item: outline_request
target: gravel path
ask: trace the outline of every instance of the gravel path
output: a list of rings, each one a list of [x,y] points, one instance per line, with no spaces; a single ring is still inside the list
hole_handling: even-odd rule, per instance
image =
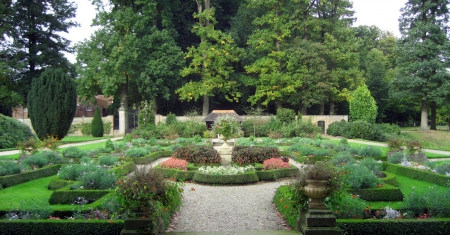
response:
[[[213,186],[190,183],[185,184],[181,209],[173,217],[167,231],[184,232],[233,231],[272,230],[282,230],[289,229],[288,225],[281,217],[277,215],[278,212],[272,202],[273,197],[277,188],[282,185],[288,184],[290,180],[282,180],[282,181],[263,183],[241,186]]]
[[[185,183],[181,209],[172,218],[166,232],[198,232],[221,231],[249,231],[272,230],[286,230],[290,228],[286,221],[280,217],[276,208],[272,201],[276,190],[279,186],[289,184],[293,179],[285,179],[274,182],[262,182],[254,184],[238,186],[216,186],[191,183]],[[302,164],[300,164],[291,159],[290,163],[298,167]],[[158,159],[158,163],[165,159]]]

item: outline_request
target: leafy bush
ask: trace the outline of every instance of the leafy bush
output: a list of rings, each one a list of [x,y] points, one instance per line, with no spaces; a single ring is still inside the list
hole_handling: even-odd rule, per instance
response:
[[[71,164],[63,167],[62,166],[58,174],[58,175],[60,179],[69,180],[76,180],[82,175],[87,172],[94,171],[98,168],[97,166],[90,164]]]
[[[30,167],[36,167],[40,168],[48,164],[48,159],[40,154],[33,154],[22,161],[22,164],[26,165]]]
[[[4,160],[0,161],[0,176],[9,175],[18,174],[21,172],[21,168],[20,165],[11,160],[7,160],[3,161]]]
[[[343,136],[347,129],[349,125],[348,121],[342,120],[338,122],[335,122],[331,123],[327,129],[327,133],[328,135],[337,136]]]
[[[397,151],[392,153],[387,157],[387,161],[390,163],[398,164],[402,162],[405,157],[406,157],[407,160],[410,161],[409,156],[408,156],[402,152]]]
[[[435,167],[436,172],[439,174],[450,174],[450,163],[446,162],[445,162],[441,164],[440,164]]]
[[[278,120],[282,123],[284,124],[288,124],[294,122],[295,120],[295,114],[294,110],[286,108],[279,108],[278,110],[277,108],[276,119]]]
[[[253,163],[262,163],[266,160],[272,158],[281,158],[281,155],[278,149],[279,148],[271,147],[262,147],[256,146],[250,147],[242,146],[238,146],[233,148],[232,155],[232,162],[234,162],[238,164]]]
[[[114,174],[111,173],[108,169],[102,168],[96,168],[95,171],[86,172],[79,177],[77,178],[78,182],[73,188],[77,188],[77,186],[81,187],[84,189],[110,189],[115,187],[115,184],[117,180]]]
[[[67,158],[79,158],[88,157],[88,153],[85,151],[73,146],[67,148],[63,150],[62,151],[62,155]]]
[[[44,151],[40,153],[37,153],[45,157],[48,161],[48,163],[58,164],[63,163],[64,159],[63,156],[56,152],[52,151]]]
[[[140,147],[133,147],[125,151],[125,156],[130,157],[136,158],[143,157],[151,153],[150,152],[148,149]]]
[[[359,149],[358,155],[362,157],[378,157],[382,155],[382,152],[380,148],[372,146],[366,146]]]
[[[214,123],[212,130],[214,134],[220,134],[221,138],[225,140],[232,138],[240,137],[242,134],[242,130],[239,123],[234,116],[228,115],[223,115],[218,118]]]
[[[398,164],[384,163],[383,163],[385,170],[392,173],[399,175],[402,175],[411,178],[436,184],[439,185],[447,187],[449,182],[450,178],[444,175],[435,173],[430,171],[426,171],[409,167],[402,166]]]
[[[58,164],[56,165],[46,166],[42,168],[35,170],[22,172],[22,173],[14,175],[8,175],[0,177],[0,183],[3,187],[4,188],[13,186],[24,183],[29,181],[34,180],[53,175],[57,174],[58,170],[60,169],[60,165]]]
[[[167,125],[176,124],[177,122],[177,120],[175,114],[171,113],[169,113],[166,118],[166,123]]]
[[[354,164],[356,161],[350,152],[339,152],[335,154],[334,154],[331,160],[331,164],[332,164],[335,166],[342,166],[348,164]]]
[[[263,162],[264,168],[266,170],[277,169],[290,168],[290,164],[289,163],[284,161],[280,158],[271,158],[269,159],[268,159]]]
[[[169,159],[161,163],[160,165],[162,168],[177,169],[187,171],[187,166],[188,162],[186,160],[173,158],[169,158]]]
[[[334,149],[337,145],[335,143],[327,141],[324,141],[321,146],[322,148],[327,149]]]
[[[349,218],[354,219],[359,218],[363,218],[363,212],[366,207],[367,207],[365,203],[354,195],[347,194],[343,194],[340,200],[340,205],[335,208],[330,208],[334,211],[334,215],[339,219]]]
[[[29,139],[34,137],[34,135],[29,127],[25,124],[24,124],[13,118],[0,114],[0,149],[9,148],[15,148],[18,143]]]
[[[179,159],[183,159],[189,162],[190,163],[219,163],[221,159],[219,153],[211,146],[186,145],[188,146],[178,147],[174,152],[173,157]]]
[[[199,172],[198,172],[194,175],[193,179],[195,182],[213,184],[245,184],[254,183],[259,181],[258,175],[253,171],[251,171],[243,174],[231,175],[222,175],[218,176],[213,174],[207,174]]]
[[[383,169],[381,162],[382,161],[378,162],[373,158],[371,156],[360,161],[359,163],[361,166],[366,168],[376,175],[380,175],[380,174]]]
[[[402,204],[402,210],[413,214],[412,216],[416,217],[423,214],[427,213],[427,204],[426,197],[424,192],[418,192],[417,190],[413,189],[409,195],[405,199]],[[442,199],[438,199],[438,201],[442,201]]]
[[[390,150],[400,150],[401,148],[404,144],[403,140],[399,138],[396,136],[397,137],[392,137],[387,141],[387,145]]]
[[[361,165],[355,164],[349,164],[344,166],[345,172],[344,180],[344,184],[349,186],[350,188],[354,189],[373,188],[375,187],[381,182],[377,176],[373,174],[370,170],[365,167]]]
[[[129,142],[119,141],[115,141],[117,142],[113,142],[114,151],[126,150],[128,148],[127,143]]]
[[[105,149],[109,151],[107,152],[111,152],[114,151],[114,145],[112,141],[110,140],[112,139],[108,139],[105,144]]]
[[[116,164],[119,160],[120,157],[119,156],[115,156],[105,155],[100,157],[99,157],[97,161],[98,165],[105,166],[112,166]]]
[[[143,138],[135,138],[137,139],[132,139],[131,143],[133,146],[142,147],[146,145],[147,144],[147,140]]]

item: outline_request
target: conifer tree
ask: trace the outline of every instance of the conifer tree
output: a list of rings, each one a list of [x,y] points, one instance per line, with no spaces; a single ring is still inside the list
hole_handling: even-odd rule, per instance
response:
[[[94,114],[93,120],[91,124],[91,133],[93,137],[103,137],[104,131],[103,122],[101,118],[100,112],[98,106]]]
[[[28,96],[28,107],[29,117],[36,134],[41,140],[51,136],[59,140],[66,136],[73,120],[76,110],[76,102],[77,96],[75,83],[71,77],[61,69],[56,69],[48,68],[37,78],[32,80],[32,86]]]

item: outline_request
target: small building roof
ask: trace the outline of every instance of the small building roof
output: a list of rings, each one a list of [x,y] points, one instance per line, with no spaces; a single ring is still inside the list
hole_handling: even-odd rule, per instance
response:
[[[207,122],[215,122],[220,116],[229,115],[235,117],[237,121],[244,121],[244,119],[237,114],[234,110],[213,110],[209,115],[204,118],[204,121]]]

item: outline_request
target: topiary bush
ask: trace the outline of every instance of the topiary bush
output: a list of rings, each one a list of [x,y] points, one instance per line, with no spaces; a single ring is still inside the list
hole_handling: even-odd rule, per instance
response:
[[[103,137],[104,131],[103,121],[102,120],[99,109],[97,106],[95,111],[93,119],[91,123],[91,133],[93,137]]]
[[[327,134],[329,135],[336,136],[343,136],[347,129],[349,125],[348,121],[342,120],[338,122],[334,122],[330,124],[327,130]]]
[[[255,146],[251,147],[243,146],[238,146],[233,148],[232,155],[232,162],[239,164],[254,163],[262,163],[266,160],[272,158],[281,158],[281,155],[277,147],[263,147]]]
[[[28,141],[30,138],[34,138],[34,135],[29,127],[25,124],[24,124],[13,118],[0,114],[0,149],[9,148],[15,148],[19,142]]]
[[[173,157],[179,159],[183,159],[189,162],[190,163],[219,163],[221,159],[219,153],[211,146],[186,145],[188,146],[178,147],[174,152]]]
[[[80,158],[80,159],[84,157],[88,157],[88,153],[85,151],[78,148],[74,146],[72,146],[67,148],[63,150],[62,151],[62,155],[67,158]]]
[[[172,157],[165,161],[160,164],[161,168],[176,169],[180,170],[187,171],[187,166],[188,162],[186,160],[174,158]]]

